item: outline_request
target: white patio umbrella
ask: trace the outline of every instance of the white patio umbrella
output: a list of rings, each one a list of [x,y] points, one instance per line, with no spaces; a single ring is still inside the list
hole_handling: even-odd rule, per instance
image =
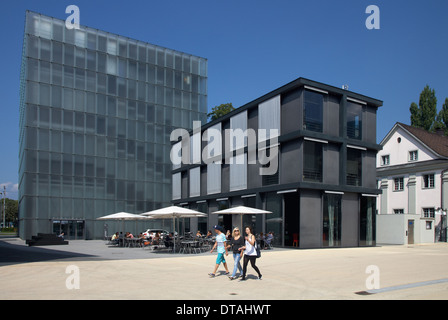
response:
[[[212,214],[236,214],[240,215],[241,219],[241,228],[243,228],[243,215],[265,214],[269,214],[273,212],[254,208],[245,206],[236,206],[238,207],[234,207],[218,211],[212,212]]]
[[[133,214],[125,212],[119,212],[112,214],[108,215],[97,218],[96,220],[118,220],[122,221],[122,233],[124,237],[124,221],[127,220],[138,220],[147,219],[151,217],[148,217],[136,214]]]
[[[175,235],[175,218],[182,218],[199,217],[203,217],[207,216],[206,214],[190,209],[182,207],[175,206],[171,206],[162,208],[140,214],[143,216],[147,216],[151,217],[155,219],[164,219],[173,218],[173,230],[174,230],[173,234]],[[173,252],[175,252],[175,240],[174,242]]]

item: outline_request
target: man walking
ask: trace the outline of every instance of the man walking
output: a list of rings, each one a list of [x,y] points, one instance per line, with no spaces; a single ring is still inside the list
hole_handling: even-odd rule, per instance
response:
[[[222,233],[223,229],[220,225],[215,225],[214,227],[216,234],[217,234],[215,243],[210,253],[213,253],[214,250],[217,249],[218,256],[217,256],[215,268],[213,273],[209,273],[210,278],[211,277],[215,277],[216,273],[217,270],[221,262],[222,262],[226,271],[226,276],[227,274],[228,276],[229,272],[227,265],[224,255],[224,252],[228,256],[228,252],[226,244],[225,246],[226,238],[223,232]]]

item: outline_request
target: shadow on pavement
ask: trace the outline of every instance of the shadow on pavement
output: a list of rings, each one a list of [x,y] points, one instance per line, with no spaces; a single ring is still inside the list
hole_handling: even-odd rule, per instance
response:
[[[52,249],[47,249],[43,247],[31,247],[20,244],[14,244],[9,241],[5,241],[2,239],[0,239],[0,265],[10,265],[23,263],[47,261],[66,259],[73,260],[73,261],[80,260],[87,258],[93,258],[96,256]]]

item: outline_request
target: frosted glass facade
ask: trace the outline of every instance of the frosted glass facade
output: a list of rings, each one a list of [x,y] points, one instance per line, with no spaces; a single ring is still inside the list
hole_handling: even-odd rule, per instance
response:
[[[28,11],[26,17],[21,74],[19,177],[20,236],[27,239],[39,232],[51,234],[54,221],[82,221],[83,231],[74,230],[73,234],[89,239],[103,237],[103,222],[94,221],[97,217],[121,211],[138,213],[169,205],[172,198],[170,148],[170,132],[176,128],[192,129],[193,121],[206,122],[207,106],[207,60],[202,58],[86,27],[70,30],[65,27],[65,21],[52,18]]]

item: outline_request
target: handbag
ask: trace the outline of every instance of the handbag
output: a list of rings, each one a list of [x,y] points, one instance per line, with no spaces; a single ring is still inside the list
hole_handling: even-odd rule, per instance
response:
[[[259,246],[258,243],[255,243],[256,248],[257,258],[260,258],[261,256],[261,251]]]

